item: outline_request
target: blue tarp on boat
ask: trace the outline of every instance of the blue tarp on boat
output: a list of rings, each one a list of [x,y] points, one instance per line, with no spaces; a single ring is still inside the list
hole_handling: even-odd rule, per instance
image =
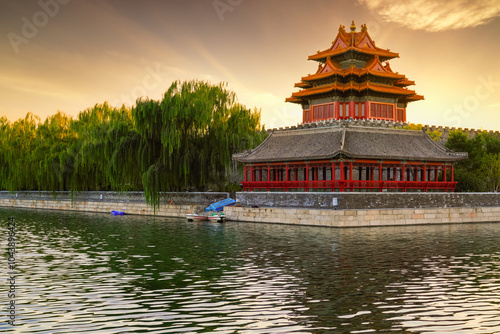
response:
[[[207,207],[205,211],[207,212],[210,211],[219,212],[217,211],[222,211],[225,206],[231,206],[235,205],[236,201],[237,200],[229,198],[222,201],[217,202]]]

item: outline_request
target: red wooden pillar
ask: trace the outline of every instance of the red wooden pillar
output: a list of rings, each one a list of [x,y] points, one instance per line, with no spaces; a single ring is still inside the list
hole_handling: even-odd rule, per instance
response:
[[[287,193],[288,189],[289,173],[289,168],[287,163],[285,166],[285,190]]]
[[[249,181],[246,179],[248,179],[247,174],[248,170],[247,172],[248,168],[248,167],[249,166],[245,165],[245,177],[244,175],[245,182]]]
[[[425,182],[425,186],[424,191],[427,192],[428,185],[427,184],[427,173],[426,166],[424,163],[423,168],[423,172],[422,181]]]
[[[350,174],[349,179],[351,183],[351,193],[353,190],[354,185],[353,176],[353,163],[351,160],[350,165]]]
[[[342,160],[340,163],[340,189],[339,189],[342,193],[344,190],[344,184],[345,180],[344,169],[344,163]]]
[[[331,172],[331,181],[330,183],[332,193],[334,190],[334,182],[336,178],[335,177],[335,165],[333,161],[332,160],[331,169],[332,167]]]
[[[334,115],[335,119],[338,119],[339,117],[339,101],[335,101],[334,106]]]
[[[305,184],[305,189],[306,193],[308,191],[309,179],[309,165],[310,164],[306,163],[306,167],[305,180],[306,181]]]
[[[383,179],[382,175],[383,177],[382,168],[382,163],[379,163],[379,175],[378,175],[380,187],[380,192],[384,191],[383,190]]]
[[[355,118],[355,103],[354,101],[350,101],[349,104],[349,117],[354,118]]]
[[[454,167],[455,166],[451,165],[451,182],[454,182]]]
[[[402,168],[402,178],[403,192],[406,192],[406,165],[407,164],[403,163]]]
[[[365,101],[364,106],[365,104],[365,118],[370,118],[370,103],[369,101]]]
[[[270,169],[270,165],[268,163],[267,170],[268,170],[267,177],[267,191],[269,191],[269,187],[271,179]]]

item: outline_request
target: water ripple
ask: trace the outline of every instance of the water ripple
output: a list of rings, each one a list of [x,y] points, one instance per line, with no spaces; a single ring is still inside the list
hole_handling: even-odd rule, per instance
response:
[[[387,332],[416,333],[500,333],[500,224],[444,227],[411,227],[339,230],[320,228],[235,223],[219,224],[188,223],[178,220],[125,216],[115,219],[105,215],[25,211],[0,209],[5,216],[15,215],[18,220],[17,289],[17,327],[0,324],[0,332],[27,333],[238,333],[358,333]],[[0,233],[0,243],[5,244],[7,233]],[[6,294],[1,294],[0,304],[7,305]],[[5,267],[0,267],[0,274],[6,275]]]
[[[445,332],[460,333],[493,333],[500,332],[500,278],[500,261],[495,261],[500,258],[500,253],[495,254],[470,254],[464,257],[442,257],[437,260],[423,259],[427,266],[422,268],[427,275],[417,280],[414,279],[406,282],[390,284],[388,288],[398,292],[396,297],[387,298],[387,304],[380,306],[385,314],[392,315],[388,319],[399,323],[400,328],[416,333],[441,333]]]

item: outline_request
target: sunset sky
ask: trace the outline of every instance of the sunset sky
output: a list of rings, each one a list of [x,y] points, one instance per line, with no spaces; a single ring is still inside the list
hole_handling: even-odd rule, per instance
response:
[[[425,100],[411,103],[408,109],[408,121],[415,123],[495,130],[500,130],[500,0],[401,1],[393,0],[287,0],[145,0],[139,1],[107,0],[18,0],[2,2],[0,26],[3,36],[0,43],[0,116],[7,116],[12,122],[31,111],[43,119],[59,110],[74,116],[84,109],[105,101],[117,106],[124,104],[131,106],[140,95],[160,99],[173,80],[201,79],[215,83],[226,82],[248,108],[262,108],[262,120],[268,128],[294,125],[301,122],[301,107],[283,101],[298,89],[293,86],[303,76],[316,71],[317,63],[307,60],[307,56],[329,47],[337,34],[339,25],[349,26],[354,19],[359,31],[361,24],[367,24],[368,31],[377,46],[399,53],[401,57],[390,61],[392,69],[405,75],[417,85],[408,87],[425,96]]]

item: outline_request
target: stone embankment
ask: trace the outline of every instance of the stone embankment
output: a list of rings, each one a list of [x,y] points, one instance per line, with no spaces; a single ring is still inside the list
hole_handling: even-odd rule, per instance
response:
[[[440,224],[494,222],[500,222],[500,207],[466,208],[442,208],[420,209],[374,209],[350,210],[306,209],[276,208],[226,207],[225,212],[227,219],[246,222],[261,222],[283,224],[335,227],[363,227],[409,225]]]
[[[80,192],[72,194],[69,192],[18,192],[14,193],[6,192],[0,192],[0,206],[21,208],[76,211],[109,213],[114,210],[123,211],[127,214],[148,215],[152,215],[170,217],[184,217],[189,213],[195,213],[204,211],[205,207],[212,203],[225,199],[229,197],[229,193],[165,193],[161,201],[161,205],[155,209],[147,204],[143,192]]]
[[[225,208],[226,219],[239,221],[338,227],[388,226],[399,225],[432,224],[469,223],[482,222],[500,222],[500,193],[356,193],[256,192],[242,192],[235,195],[240,207],[229,207]]]
[[[241,192],[236,194],[237,206],[225,208],[225,214],[228,220],[251,222],[337,227],[387,226],[401,225],[472,223],[485,222],[500,222],[500,194],[495,193],[319,193]],[[0,206],[8,207],[109,213],[113,210],[123,211],[128,214],[149,215],[184,218],[186,214],[201,212],[210,204],[228,198],[229,193],[164,193],[161,206],[154,209],[146,203],[143,192],[81,192],[72,194],[68,192],[55,193],[49,192],[0,192]]]

